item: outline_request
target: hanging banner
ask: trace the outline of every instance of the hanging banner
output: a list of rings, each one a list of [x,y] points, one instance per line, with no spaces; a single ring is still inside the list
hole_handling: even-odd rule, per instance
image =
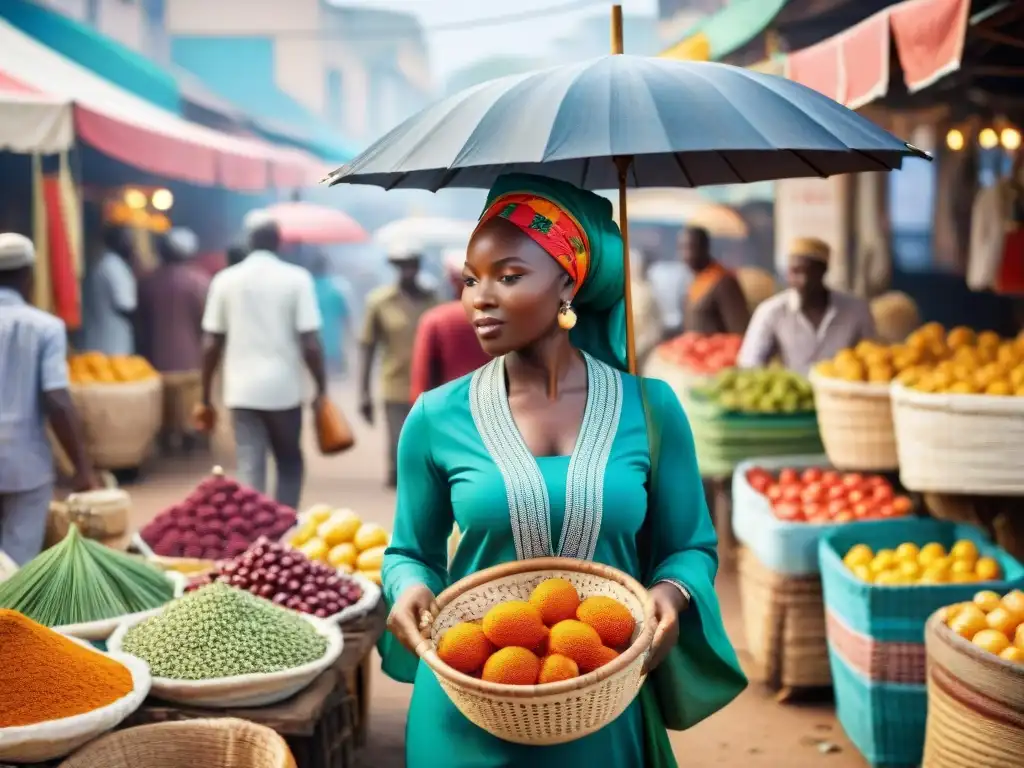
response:
[[[786,272],[790,244],[799,237],[815,237],[827,243],[831,249],[827,283],[836,290],[849,288],[850,178],[845,175],[824,179],[815,178],[782,180],[775,184],[775,265],[779,276]]]

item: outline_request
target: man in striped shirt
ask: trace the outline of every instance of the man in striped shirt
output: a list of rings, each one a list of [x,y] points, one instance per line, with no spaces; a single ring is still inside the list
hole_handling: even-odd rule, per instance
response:
[[[31,241],[18,234],[0,232],[0,548],[20,565],[34,558],[42,549],[48,512],[54,485],[54,457],[44,426],[48,417],[53,430],[77,470],[72,484],[75,490],[86,490],[94,486],[92,468],[85,450],[78,418],[68,391],[66,328],[61,320],[29,305],[27,299],[32,293],[35,252]]]

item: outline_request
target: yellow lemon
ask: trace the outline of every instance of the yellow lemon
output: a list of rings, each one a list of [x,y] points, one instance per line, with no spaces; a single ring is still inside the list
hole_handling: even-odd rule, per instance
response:
[[[956,573],[958,572],[951,573],[949,579],[950,583],[959,584],[963,584],[978,583],[978,578],[972,571],[965,573]]]
[[[979,552],[976,544],[972,541],[966,539],[957,541],[950,550],[950,555],[954,560],[967,561],[973,563],[977,561],[979,557]]]
[[[895,555],[897,559],[902,561],[909,560],[916,560],[920,553],[920,551],[917,545],[911,542],[905,542],[907,543],[900,544],[895,551]]]
[[[892,569],[896,563],[895,555],[893,551],[889,549],[883,549],[877,553],[871,562],[870,566],[872,573],[877,574]]]
[[[948,569],[941,566],[931,565],[925,569],[921,579],[921,583],[936,584],[949,583],[950,577]]]
[[[918,562],[923,566],[927,566],[942,558],[946,555],[945,549],[938,543],[933,542],[927,544],[922,547],[918,556]]]
[[[992,591],[981,591],[974,595],[972,603],[978,607],[987,614],[1001,605],[1001,600],[1000,595]]]
[[[854,575],[861,580],[866,582],[870,582],[873,580],[873,576],[869,567],[865,564],[857,564],[852,567],[851,570]]]
[[[358,530],[355,535],[353,541],[356,546],[361,552],[379,546],[387,546],[389,537],[386,531],[379,525],[372,523],[364,523]]]
[[[1001,575],[1001,568],[998,562],[994,558],[988,557],[982,557],[975,563],[975,572],[979,579],[983,581],[989,581],[998,579]]]
[[[974,574],[975,570],[974,563],[966,560],[954,560],[950,568],[950,572],[952,575],[961,574]]]
[[[329,551],[327,557],[327,561],[336,568],[347,566],[353,569],[359,553],[354,544],[350,542],[345,542],[333,546]]]
[[[896,586],[904,583],[901,574],[894,570],[888,570],[877,573],[875,576],[873,584],[881,586]]]
[[[326,521],[331,516],[333,509],[330,505],[322,504],[317,504],[307,510],[305,519],[314,521],[318,524]]]
[[[288,541],[290,545],[298,548],[304,545],[312,539],[316,534],[317,524],[314,520],[310,520],[299,527]]]
[[[322,540],[315,538],[308,541],[298,548],[301,553],[305,555],[308,559],[316,561],[326,561],[328,553],[328,547]]]
[[[922,569],[915,560],[906,560],[901,562],[898,569],[901,574],[911,582],[916,581],[922,574]]]
[[[849,550],[843,560],[846,565],[851,568],[857,565],[866,565],[870,563],[873,557],[872,550],[867,546],[863,544],[857,544]]]

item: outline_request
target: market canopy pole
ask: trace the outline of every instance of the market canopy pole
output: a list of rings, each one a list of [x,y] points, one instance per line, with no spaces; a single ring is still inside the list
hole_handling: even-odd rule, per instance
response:
[[[623,246],[626,324],[628,369],[631,374],[637,374],[634,327],[634,320],[632,308],[631,273],[626,191],[628,170],[633,160],[632,156],[614,156],[614,162],[618,170],[619,192],[619,224],[622,236]],[[624,53],[622,5],[616,3],[612,6],[611,21],[611,40],[612,54],[619,55]]]

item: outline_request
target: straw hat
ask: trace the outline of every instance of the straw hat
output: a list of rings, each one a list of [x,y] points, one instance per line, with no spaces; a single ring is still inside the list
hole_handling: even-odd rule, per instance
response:
[[[870,310],[875,322],[877,331],[880,338],[889,343],[897,343],[902,341],[921,324],[919,309],[913,299],[906,294],[898,291],[889,291],[870,302]]]

